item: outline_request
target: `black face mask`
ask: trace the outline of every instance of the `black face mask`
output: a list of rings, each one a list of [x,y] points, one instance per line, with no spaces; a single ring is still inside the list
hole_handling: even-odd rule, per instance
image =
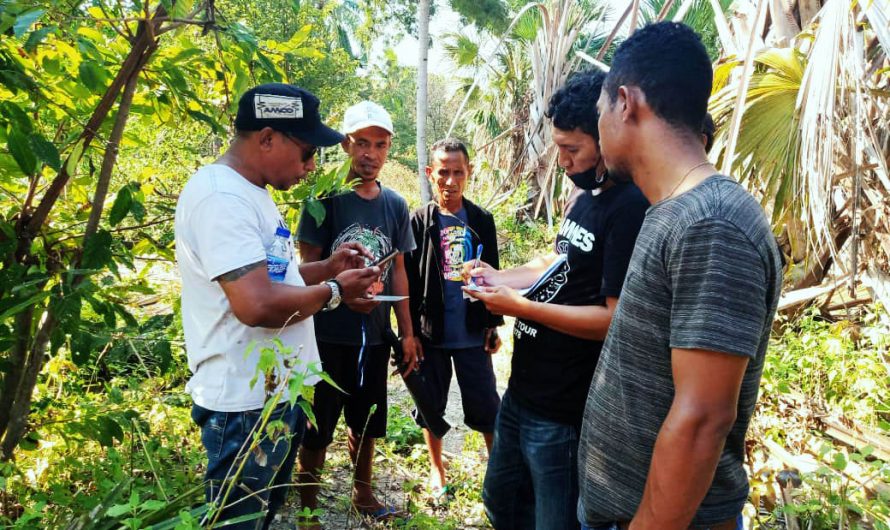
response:
[[[597,169],[602,159],[601,155],[597,162],[589,169],[585,171],[570,175],[567,175],[578,188],[585,190],[594,190],[602,186],[608,178],[608,173],[603,171],[602,175],[597,175]]]

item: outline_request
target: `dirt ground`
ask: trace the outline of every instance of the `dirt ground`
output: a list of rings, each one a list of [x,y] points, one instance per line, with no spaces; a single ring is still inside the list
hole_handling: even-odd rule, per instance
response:
[[[461,510],[461,514],[443,512],[448,509],[425,502],[426,466],[426,448],[420,443],[411,449],[415,461],[422,461],[424,472],[419,473],[406,467],[405,459],[389,454],[378,444],[374,470],[375,493],[380,501],[406,513],[415,512],[414,520],[406,519],[388,526],[364,519],[351,508],[350,501],[352,469],[348,459],[345,436],[341,436],[329,447],[325,483],[320,495],[321,521],[325,529],[346,529],[395,527],[406,528],[440,528],[436,521],[447,514],[453,521],[440,527],[454,527],[453,518],[458,515],[457,528],[490,528],[482,510],[481,502],[475,501],[469,510]],[[466,444],[471,431],[464,425],[461,398],[456,379],[452,377],[445,419],[453,426],[444,439],[443,447],[447,465],[469,469],[472,475],[470,484],[463,487],[480,488],[487,456],[484,447],[471,447]],[[510,357],[507,353],[510,343],[508,337],[513,325],[506,325],[499,329],[506,345],[493,357],[500,395],[505,391],[509,371]],[[272,525],[272,530],[290,530],[296,527],[300,508],[298,496],[293,494]],[[398,377],[389,379],[389,407],[402,407],[405,414],[410,413],[411,399]],[[455,465],[457,459],[463,460]]]

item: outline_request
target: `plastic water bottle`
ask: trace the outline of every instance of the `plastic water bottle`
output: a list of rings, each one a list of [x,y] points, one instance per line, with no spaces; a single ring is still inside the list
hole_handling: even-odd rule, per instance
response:
[[[276,230],[274,239],[267,251],[267,268],[270,279],[274,282],[283,282],[285,278],[288,266],[290,262],[290,251],[289,247],[291,234],[289,230],[279,226]]]

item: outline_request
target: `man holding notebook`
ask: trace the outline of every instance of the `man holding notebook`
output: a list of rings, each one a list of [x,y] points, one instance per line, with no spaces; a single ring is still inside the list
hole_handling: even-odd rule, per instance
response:
[[[577,445],[587,391],[614,311],[637,235],[649,204],[633,183],[608,178],[599,148],[598,116],[595,104],[605,76],[599,71],[576,74],[551,98],[547,116],[551,118],[553,138],[558,148],[559,164],[578,188],[559,231],[553,253],[535,259],[520,267],[499,271],[483,263],[480,267],[466,266],[479,289],[464,287],[466,293],[483,302],[492,313],[516,317],[512,371],[495,427],[494,441],[483,488],[483,499],[488,517],[496,529],[518,528],[557,529],[577,528]],[[529,289],[523,295],[516,289]]]

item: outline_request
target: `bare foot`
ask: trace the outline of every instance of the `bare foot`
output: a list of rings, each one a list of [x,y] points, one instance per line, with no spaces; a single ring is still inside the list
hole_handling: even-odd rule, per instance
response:
[[[438,468],[430,465],[430,476],[429,485],[430,489],[434,491],[442,488],[445,484],[445,467],[443,466]]]
[[[377,500],[371,492],[367,492],[353,491],[352,504],[355,509],[361,513],[376,512],[386,507]]]

